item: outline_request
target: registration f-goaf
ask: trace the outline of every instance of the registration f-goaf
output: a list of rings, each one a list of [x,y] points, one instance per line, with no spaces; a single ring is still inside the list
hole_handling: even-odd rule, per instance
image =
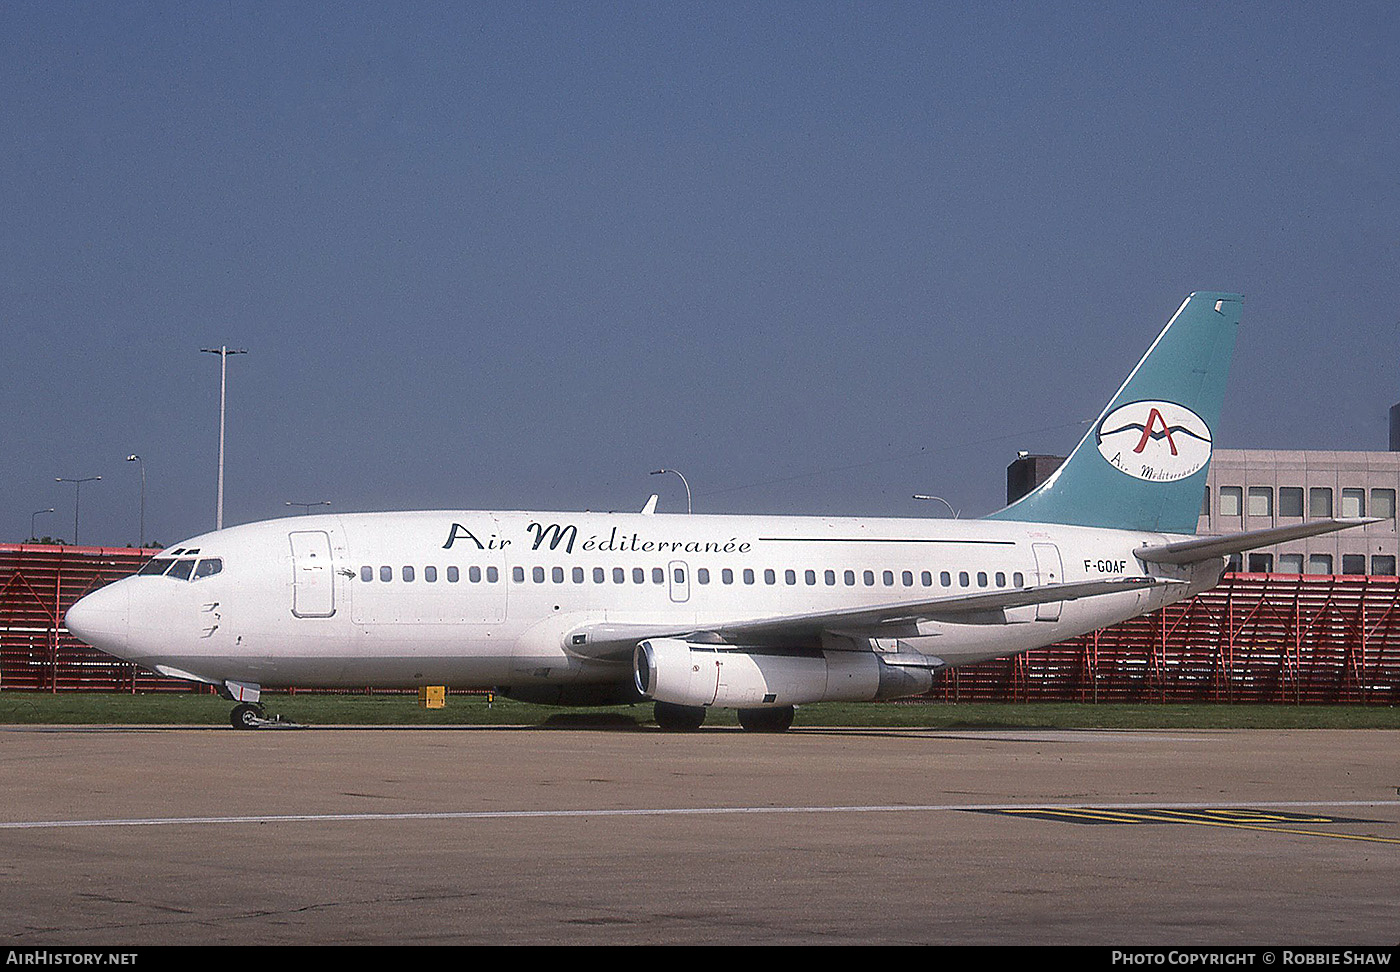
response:
[[[210,683],[239,703],[234,725],[257,724],[259,691],[269,687],[493,686],[514,699],[567,705],[654,700],[656,722],[668,728],[699,727],[709,706],[735,708],[746,729],[786,729],[797,705],[828,700],[880,700],[926,693],[939,669],[1024,652],[1155,610],[1215,585],[1228,553],[1354,525],[1341,519],[1222,537],[1193,537],[1241,309],[1239,295],[1195,292],[1184,302],[1065,463],[1040,487],[1006,508],[978,520],[679,515],[635,514],[457,511],[307,516],[243,525],[195,537],[160,553],[140,573],[83,597],[66,615],[69,629],[89,644],[160,673]]]

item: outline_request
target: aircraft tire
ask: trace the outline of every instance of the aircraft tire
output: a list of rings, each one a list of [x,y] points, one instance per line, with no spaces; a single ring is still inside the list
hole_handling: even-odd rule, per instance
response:
[[[233,709],[230,716],[230,721],[233,727],[239,729],[251,729],[255,727],[257,719],[261,718],[262,714],[260,707],[249,703],[242,703]]]
[[[785,732],[790,728],[795,716],[795,708],[792,706],[754,709],[739,709],[738,720],[743,729],[750,732]]]
[[[654,718],[660,728],[665,731],[680,732],[696,731],[702,726],[707,711],[701,706],[687,706],[657,701],[654,706]]]

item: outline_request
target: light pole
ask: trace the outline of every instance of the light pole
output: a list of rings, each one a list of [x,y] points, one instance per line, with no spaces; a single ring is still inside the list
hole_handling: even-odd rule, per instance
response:
[[[942,502],[951,512],[954,518],[958,518],[959,514],[946,499],[936,496],[921,494],[913,494],[912,498],[917,500],[928,501],[935,501]]]
[[[303,515],[308,514],[311,507],[320,506],[330,506],[329,501],[322,501],[310,503],[305,503],[290,501],[286,501],[285,506],[297,506],[303,508]]]
[[[663,468],[652,472],[651,475],[658,475],[668,473],[672,473],[680,477],[685,487],[687,495],[687,513],[692,514],[692,505],[691,490],[685,476],[677,470],[667,468]]]
[[[144,469],[144,462],[139,455],[133,454],[128,456],[126,461],[131,462],[137,462],[140,469],[141,482],[140,497],[140,510],[139,545],[144,548],[144,509],[145,503],[144,498],[146,483],[146,477]]]
[[[227,356],[231,354],[247,354],[246,349],[230,349],[224,345],[218,348],[204,348],[200,352],[220,354],[221,363],[221,379],[218,471],[216,509],[216,530],[221,530],[223,523],[224,467],[225,431],[226,372]]]
[[[55,512],[55,508],[47,508],[49,509],[36,511],[31,514],[31,540],[37,540],[37,535],[35,523],[35,520],[38,515]]]
[[[79,540],[78,536],[79,530],[79,510],[81,485],[86,482],[100,481],[102,476],[70,479],[56,477],[56,482],[63,483],[75,483],[75,508],[73,545],[78,546]]]

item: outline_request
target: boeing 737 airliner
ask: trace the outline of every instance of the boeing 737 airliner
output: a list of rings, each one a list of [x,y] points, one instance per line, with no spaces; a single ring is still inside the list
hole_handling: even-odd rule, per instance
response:
[[[1193,537],[1243,301],[1237,294],[1194,293],[1186,300],[1065,463],[1040,488],[979,521],[655,514],[529,512],[409,512],[308,516],[249,524],[208,533],[166,549],[138,573],[85,596],[67,612],[67,628],[90,645],[163,674],[208,683],[236,702],[234,726],[260,724],[259,694],[264,687],[494,687],[512,698],[563,706],[653,700],[656,721],[665,729],[699,728],[709,706],[736,708],[745,729],[786,730],[797,705],[827,700],[877,700],[923,694],[943,668],[1024,652],[1161,608],[1217,584],[1226,554],[1360,524],[1361,520],[1329,520],[1221,537]]]

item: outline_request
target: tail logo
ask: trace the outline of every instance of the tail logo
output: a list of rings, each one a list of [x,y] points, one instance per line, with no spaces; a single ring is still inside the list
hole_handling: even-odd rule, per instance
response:
[[[1189,477],[1204,467],[1211,457],[1212,434],[1204,420],[1186,406],[1164,401],[1139,401],[1113,409],[1100,423],[1097,432],[1098,449],[1106,461],[1124,474],[1149,482],[1174,482]]]

